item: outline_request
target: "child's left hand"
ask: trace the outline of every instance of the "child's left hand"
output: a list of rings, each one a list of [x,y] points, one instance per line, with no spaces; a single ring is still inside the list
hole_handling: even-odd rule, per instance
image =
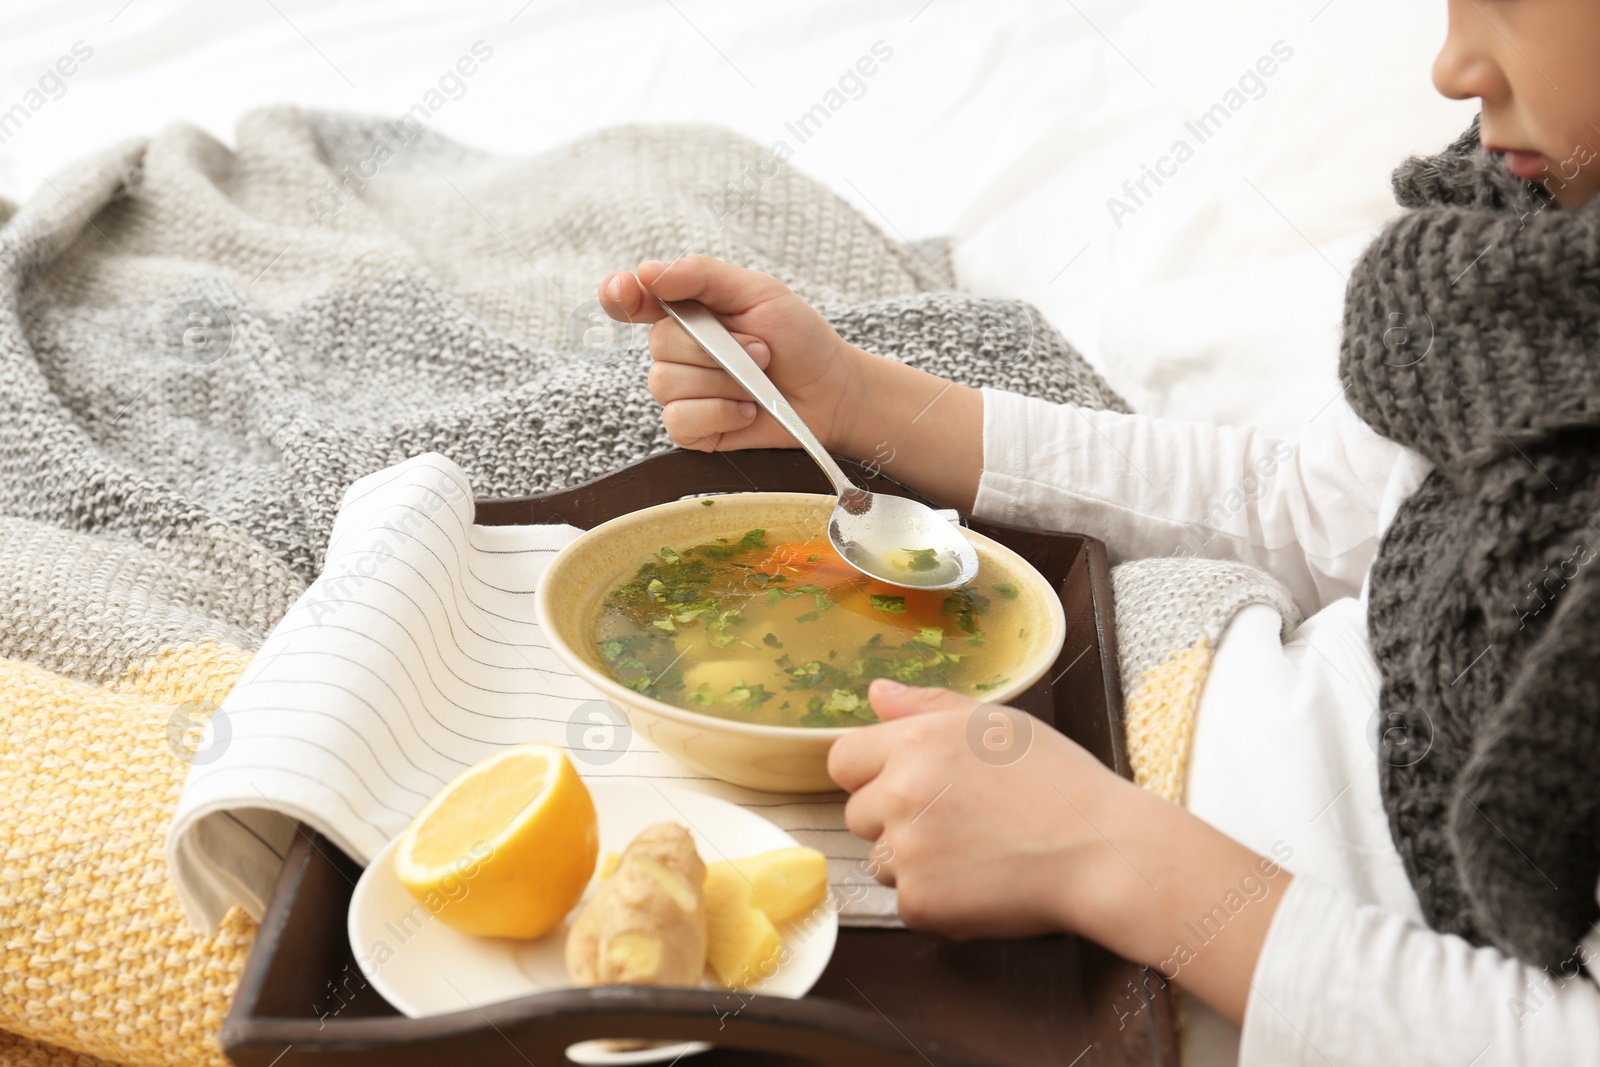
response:
[[[901,916],[907,924],[957,937],[1026,936],[1055,931],[1098,932],[1106,911],[1117,905],[1104,889],[1122,880],[1103,876],[1109,862],[1119,862],[1113,844],[1131,809],[1154,798],[1121,779],[1080,746],[1028,715],[940,688],[893,688],[881,678],[868,690],[873,707],[885,723],[860,730],[834,743],[828,768],[836,783],[855,794],[846,807],[846,823],[857,836],[881,842],[874,854],[879,880],[897,886]],[[1010,743],[986,748],[985,738]]]
[[[1170,979],[1181,962],[1186,986],[1236,1024],[1242,1020],[1251,974],[1290,875],[1184,810],[1120,777],[1078,744],[1023,713],[938,688],[899,688],[879,678],[868,694],[883,723],[861,728],[834,743],[828,772],[852,797],[846,807],[847,826],[860,837],[875,841],[876,878],[897,888],[901,916],[908,925],[957,937],[1017,937],[1053,932],[1078,933],[1129,959],[1156,967]],[[1173,952],[1188,919],[1209,914],[1243,884],[1261,889],[1193,959]]]

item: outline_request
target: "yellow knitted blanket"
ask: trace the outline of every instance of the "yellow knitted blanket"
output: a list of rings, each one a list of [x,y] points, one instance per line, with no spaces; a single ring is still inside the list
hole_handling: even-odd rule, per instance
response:
[[[78,682],[22,661],[0,660],[0,845],[0,1027],[0,1064],[82,1066],[102,1061],[166,1067],[227,1064],[217,1037],[255,931],[255,923],[236,908],[212,936],[198,935],[185,920],[166,872],[163,842],[188,769],[171,734],[176,712],[191,702],[220,703],[251,657],[232,645],[210,643],[171,648],[104,687]]]

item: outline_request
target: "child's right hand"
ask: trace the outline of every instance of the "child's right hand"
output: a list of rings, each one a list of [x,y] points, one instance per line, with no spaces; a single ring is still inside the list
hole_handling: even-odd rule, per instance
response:
[[[616,320],[653,323],[648,340],[653,359],[647,385],[663,409],[663,422],[672,440],[682,448],[712,451],[767,447],[797,447],[797,442],[750,399],[748,394],[663,310],[657,300],[696,299],[715,312],[827,448],[844,452],[860,391],[858,379],[864,353],[843,341],[816,310],[772,276],[699,255],[666,262],[640,262],[636,277],[620,270],[601,282],[599,297],[605,312]]]

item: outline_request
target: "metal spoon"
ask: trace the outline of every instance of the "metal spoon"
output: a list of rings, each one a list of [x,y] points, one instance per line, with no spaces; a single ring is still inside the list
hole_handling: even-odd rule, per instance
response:
[[[712,312],[697,300],[662,301],[663,308],[804,448],[830,479],[839,498],[830,517],[827,536],[846,562],[871,577],[896,586],[933,590],[954,588],[973,581],[979,565],[976,552],[955,522],[955,511],[937,511],[905,497],[872,493],[853,484],[772,382]]]

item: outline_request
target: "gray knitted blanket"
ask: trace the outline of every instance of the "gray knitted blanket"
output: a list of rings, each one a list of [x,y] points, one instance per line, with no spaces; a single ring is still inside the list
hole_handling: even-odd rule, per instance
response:
[[[741,209],[727,211],[726,187],[766,157],[762,146],[717,129],[632,127],[606,131],[530,159],[503,158],[465,148],[428,131],[365,119],[270,108],[244,117],[233,150],[188,125],[114,147],[55,177],[21,208],[0,203],[0,376],[0,655],[101,684],[166,646],[217,638],[253,650],[317,571],[341,494],[357,478],[423,452],[438,451],[463,467],[480,495],[526,495],[586,480],[670,446],[646,386],[643,334],[594,345],[596,279],[641,260],[701,252],[774,274],[820,308],[848,341],[971,385],[1004,388],[1058,402],[1121,408],[1121,402],[1035,311],[1021,304],[954,293],[951,264],[938,246],[912,247],[892,238],[824,188],[785,165]]]

